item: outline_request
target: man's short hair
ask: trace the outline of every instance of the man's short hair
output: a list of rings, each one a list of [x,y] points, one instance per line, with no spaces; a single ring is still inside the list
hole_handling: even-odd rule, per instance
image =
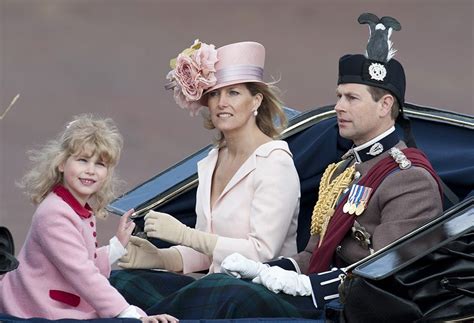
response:
[[[377,103],[383,96],[388,94],[389,95],[393,96],[394,98],[393,104],[391,108],[391,119],[396,120],[400,112],[400,105],[397,98],[389,91],[388,90],[372,86],[367,86],[368,90],[371,95],[373,100]]]

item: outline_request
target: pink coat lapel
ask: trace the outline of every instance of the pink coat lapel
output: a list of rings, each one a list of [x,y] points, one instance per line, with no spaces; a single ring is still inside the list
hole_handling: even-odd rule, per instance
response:
[[[280,141],[271,141],[258,147],[249,157],[234,175],[226,186],[221,194],[216,201],[216,205],[227,192],[228,192],[244,178],[256,168],[256,157],[258,156],[267,157],[274,149],[282,149],[289,152],[286,142]],[[211,217],[211,205],[210,201],[212,181],[212,177],[217,163],[218,153],[218,149],[216,148],[210,151],[207,158],[198,163],[198,169],[203,175],[199,185],[203,185],[205,192],[203,199],[203,203],[205,215],[209,220]]]

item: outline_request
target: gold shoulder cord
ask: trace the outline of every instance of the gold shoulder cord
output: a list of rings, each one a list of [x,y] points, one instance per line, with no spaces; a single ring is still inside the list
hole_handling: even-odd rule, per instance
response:
[[[354,177],[355,169],[353,165],[345,169],[341,174],[331,181],[333,175],[343,161],[342,162],[330,164],[326,169],[321,179],[319,190],[319,195],[318,200],[313,210],[311,222],[311,235],[320,234],[320,244],[324,236],[326,229],[333,214],[335,206],[341,194],[349,185],[352,181]]]

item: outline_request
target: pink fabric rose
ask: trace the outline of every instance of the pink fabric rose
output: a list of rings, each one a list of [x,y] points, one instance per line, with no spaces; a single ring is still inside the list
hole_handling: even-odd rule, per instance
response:
[[[204,84],[207,81],[208,88],[214,85],[217,81],[214,74],[216,72],[215,68],[215,64],[216,64],[218,60],[217,55],[217,51],[214,45],[208,45],[203,43],[199,49],[193,54],[194,58],[198,66],[200,66],[201,70],[202,77],[206,81],[202,80]]]
[[[177,63],[174,76],[176,81],[180,86],[186,98],[190,100],[198,100],[202,95],[203,91],[202,87],[199,87],[200,79],[199,75],[200,71],[199,67],[193,59],[194,58],[181,54],[180,53],[177,59]]]
[[[199,101],[204,91],[216,84],[215,69],[215,63],[218,61],[217,56],[217,51],[214,45],[209,45],[195,41],[191,49],[183,51],[176,59],[176,65],[174,69],[168,73],[167,78],[170,82],[170,88],[173,88],[175,101],[181,107],[189,110],[191,115],[197,115],[202,106],[200,105]]]

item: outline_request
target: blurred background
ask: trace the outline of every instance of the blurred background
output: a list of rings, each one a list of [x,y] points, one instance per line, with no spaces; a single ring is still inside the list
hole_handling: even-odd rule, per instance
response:
[[[175,104],[170,92],[164,91],[165,77],[169,69],[169,61],[196,39],[219,46],[248,39],[261,42],[266,48],[265,80],[282,79],[279,83],[286,105],[301,111],[334,103],[337,75],[337,63],[340,56],[347,53],[363,53],[368,39],[368,26],[356,23],[361,12],[372,12],[379,16],[390,15],[400,20],[402,30],[393,34],[392,39],[398,52],[396,56],[404,65],[407,76],[406,101],[474,115],[473,100],[473,30],[474,2],[470,0],[366,0],[362,1],[344,0],[40,0],[0,0],[0,114],[18,92],[22,95],[13,108],[0,123],[0,225],[9,227],[14,236],[18,252],[24,241],[35,208],[15,185],[29,165],[25,152],[42,144],[55,136],[74,115],[87,112],[111,117],[117,122],[126,142],[118,171],[125,184],[122,191],[128,190],[167,168],[210,142],[214,134],[203,128],[201,117],[192,118]],[[106,243],[116,230],[117,217],[113,215],[99,225],[99,243]]]

